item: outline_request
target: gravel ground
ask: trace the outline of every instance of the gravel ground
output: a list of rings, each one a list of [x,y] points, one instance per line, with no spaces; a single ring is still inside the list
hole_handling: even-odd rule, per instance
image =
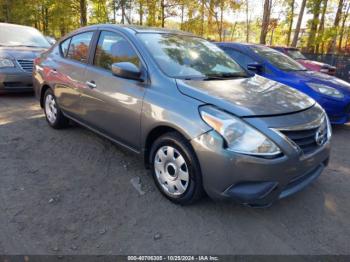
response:
[[[158,192],[139,158],[85,129],[77,126],[58,131],[49,128],[35,98],[31,96],[13,95],[0,97],[0,254],[177,254],[350,254],[350,125],[334,128],[332,158],[329,166],[322,176],[307,189],[290,198],[280,201],[267,209],[253,209],[230,203],[215,202],[206,198],[195,205],[183,207],[172,204]]]

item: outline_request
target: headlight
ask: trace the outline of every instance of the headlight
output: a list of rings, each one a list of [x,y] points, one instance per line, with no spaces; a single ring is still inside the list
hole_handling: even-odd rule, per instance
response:
[[[217,109],[211,106],[204,106],[200,108],[200,113],[203,120],[223,137],[227,145],[228,150],[230,150],[239,153],[258,156],[272,157],[281,154],[280,149],[268,138],[263,134],[257,130],[247,124],[238,118]]]
[[[10,67],[14,67],[15,66],[13,62],[12,61],[12,60],[4,58],[0,58],[0,68]]]
[[[315,91],[319,93],[333,97],[338,98],[340,99],[344,97],[344,96],[341,92],[334,88],[323,84],[311,83],[307,83],[307,85]]]

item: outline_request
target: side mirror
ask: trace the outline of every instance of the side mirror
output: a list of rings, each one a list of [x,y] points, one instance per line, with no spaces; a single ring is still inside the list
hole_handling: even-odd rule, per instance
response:
[[[248,64],[247,67],[248,70],[251,71],[258,73],[263,71],[263,67],[262,65],[257,63],[252,63],[254,64]]]
[[[128,79],[141,80],[141,72],[139,68],[135,65],[133,63],[127,62],[120,62],[118,63],[113,63],[111,67],[112,72],[114,75],[119,77]]]

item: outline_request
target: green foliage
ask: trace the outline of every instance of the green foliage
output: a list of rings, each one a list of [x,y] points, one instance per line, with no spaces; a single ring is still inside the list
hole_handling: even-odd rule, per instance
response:
[[[0,22],[7,22],[27,25],[35,27],[46,35],[50,35],[57,38],[86,24],[107,23],[130,23],[143,25],[175,28],[188,31],[212,40],[223,41],[246,41],[247,27],[249,30],[249,42],[258,42],[262,26],[262,9],[260,16],[250,16],[257,6],[263,6],[263,0],[0,0]],[[350,49],[345,47],[350,44],[349,28],[350,16],[346,18],[346,8],[344,8],[339,19],[345,18],[345,22],[334,27],[334,19],[337,6],[340,0],[329,0],[326,6],[327,0],[307,0],[306,10],[309,15],[304,17],[304,24],[307,17],[311,18],[307,23],[306,31],[303,27],[299,35],[298,47],[307,47],[311,51],[326,51],[328,43],[335,40],[339,41],[338,33],[342,31],[342,49]],[[266,39],[266,44],[283,45],[292,41],[294,29],[300,7],[301,0],[273,0]],[[326,16],[324,27],[321,19],[324,9]],[[250,9],[246,11],[247,1]],[[234,19],[237,14],[238,20]],[[249,20],[249,27],[246,26]],[[340,26],[344,27],[340,30]]]

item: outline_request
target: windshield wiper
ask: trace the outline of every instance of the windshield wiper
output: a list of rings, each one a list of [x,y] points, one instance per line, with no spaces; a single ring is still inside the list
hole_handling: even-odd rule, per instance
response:
[[[237,78],[241,78],[248,77],[248,75],[243,73],[223,73],[219,74],[210,74],[205,76],[202,80],[206,81],[213,80],[223,80]]]

